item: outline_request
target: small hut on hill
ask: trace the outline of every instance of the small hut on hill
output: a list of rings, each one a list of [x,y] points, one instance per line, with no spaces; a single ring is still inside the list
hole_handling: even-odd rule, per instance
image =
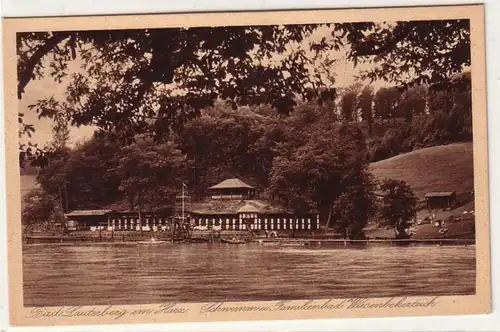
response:
[[[427,209],[431,210],[436,209],[440,209],[451,208],[455,205],[456,201],[456,193],[451,191],[447,192],[429,192],[424,195],[426,201]]]

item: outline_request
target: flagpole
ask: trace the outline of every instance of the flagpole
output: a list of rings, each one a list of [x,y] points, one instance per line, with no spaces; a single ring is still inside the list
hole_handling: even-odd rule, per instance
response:
[[[185,220],[184,219],[184,210],[185,206],[184,203],[185,205],[184,200],[184,188],[185,184],[183,182],[182,185],[182,220],[183,224]]]

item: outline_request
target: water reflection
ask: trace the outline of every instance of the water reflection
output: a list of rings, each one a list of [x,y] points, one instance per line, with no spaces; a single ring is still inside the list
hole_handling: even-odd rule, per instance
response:
[[[91,305],[151,303],[167,301],[188,302],[223,301],[246,301],[315,298],[378,297],[422,295],[458,295],[473,294],[475,290],[475,248],[471,246],[441,247],[433,246],[411,247],[385,247],[379,246],[351,249],[314,249],[282,248],[253,245],[166,244],[152,246],[132,244],[82,245],[29,245],[24,248],[24,289],[25,305]]]

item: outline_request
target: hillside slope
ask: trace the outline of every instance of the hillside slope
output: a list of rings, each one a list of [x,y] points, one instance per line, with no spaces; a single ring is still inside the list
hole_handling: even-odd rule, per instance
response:
[[[458,143],[421,149],[411,152],[403,154],[371,164],[370,168],[377,179],[381,180],[388,178],[399,180],[403,180],[410,184],[418,198],[421,200],[426,192],[437,191],[457,191],[457,193],[474,190],[473,167],[473,142]]]
[[[474,190],[473,165],[473,143],[458,143],[421,149],[371,164],[370,168],[377,179],[391,178],[405,181],[411,185],[418,198],[422,199],[426,192],[437,191],[455,191],[459,193]],[[464,215],[464,211],[470,211],[474,209],[474,202],[469,203],[450,211],[438,211],[435,215],[436,219],[447,220],[452,216],[463,220],[449,223],[445,226],[447,234],[439,234],[440,229],[430,224],[415,225],[413,230],[414,234],[412,237],[421,239],[430,238],[474,238],[475,227],[474,216],[470,214]],[[395,233],[391,230],[384,229],[375,224],[370,224],[365,230],[368,236],[374,238],[378,237],[387,238],[392,238]],[[430,214],[425,208],[417,213],[417,218],[421,220]]]

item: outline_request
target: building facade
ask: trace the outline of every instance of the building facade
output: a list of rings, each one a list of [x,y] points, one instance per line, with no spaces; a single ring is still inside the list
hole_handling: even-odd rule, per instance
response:
[[[192,225],[198,228],[213,227],[222,230],[279,231],[292,231],[296,230],[305,231],[312,231],[320,229],[320,221],[318,213],[309,213],[302,215],[297,215],[289,212],[275,203],[272,203],[265,200],[257,199],[255,188],[238,179],[228,179],[210,188],[216,188],[217,195],[211,195],[207,201],[195,204],[189,213]]]
[[[113,212],[108,215],[108,221],[106,225],[106,229],[111,230],[125,231],[130,230],[141,230],[141,225],[138,213],[136,212],[122,213],[124,212]],[[142,213],[142,231],[158,231],[163,230],[165,231],[169,229],[170,221],[171,218],[164,216],[157,215],[150,213]]]
[[[187,205],[183,203],[184,208],[182,212],[176,211],[180,215],[185,216],[187,222],[195,229],[206,229],[211,228],[223,231],[314,231],[320,229],[320,221],[319,214],[314,212],[300,215],[289,212],[278,204],[257,198],[257,190],[251,186],[238,179],[229,179],[209,188],[211,193],[205,200],[198,202],[191,202]],[[141,224],[138,212],[121,212],[114,210],[79,210],[66,214],[68,230],[92,230],[125,231],[141,231]],[[169,216],[143,212],[142,217],[142,231],[169,231],[175,218],[179,220],[179,216]]]
[[[276,214],[254,213],[228,214],[223,215],[209,214],[198,214],[194,213],[192,216],[192,222],[195,227],[216,227],[222,230],[280,230],[284,231],[303,230],[317,230],[320,228],[319,215],[314,213],[300,216],[293,216],[290,214]]]
[[[105,230],[132,231],[141,230],[141,224],[139,218],[139,214],[136,212],[120,212],[112,210],[76,210],[66,215],[68,230]],[[142,213],[142,231],[151,231],[168,230],[170,222],[169,217],[156,215],[151,213]]]

